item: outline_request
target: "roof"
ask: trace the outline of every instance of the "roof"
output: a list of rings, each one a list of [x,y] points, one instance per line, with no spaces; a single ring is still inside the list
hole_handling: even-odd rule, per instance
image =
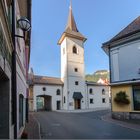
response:
[[[44,84],[57,85],[63,85],[63,83],[60,78],[52,77],[42,76],[34,75],[33,82],[35,84]]]
[[[97,86],[109,86],[107,84],[103,84],[94,82],[86,81],[87,86],[88,85]]]
[[[121,31],[114,37],[112,39],[105,43],[106,44],[107,42],[107,44],[112,42],[126,37],[136,33],[140,32],[140,16],[138,17],[126,27]]]
[[[59,46],[61,44],[65,36],[73,37],[74,38],[78,38],[84,41],[86,41],[86,38],[79,32],[74,18],[72,10],[72,6],[70,4],[69,12],[68,21],[66,27],[66,28],[58,42]]]
[[[66,30],[68,29],[68,28],[73,31],[78,32],[78,31],[75,20],[73,14],[72,9],[72,5],[70,5],[69,10],[68,23],[67,21]]]

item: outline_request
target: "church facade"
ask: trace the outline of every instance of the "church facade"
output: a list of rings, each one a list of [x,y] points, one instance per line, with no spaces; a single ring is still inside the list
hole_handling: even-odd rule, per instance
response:
[[[67,110],[83,109],[102,108],[107,108],[110,106],[109,99],[109,87],[107,84],[103,84],[85,81],[85,75],[84,52],[84,43],[86,39],[78,30],[72,11],[72,7],[70,6],[69,12],[68,21],[66,28],[59,40],[57,45],[60,45],[61,53],[61,78],[48,77],[44,76],[38,76],[33,74],[33,70],[29,75],[29,84],[30,88],[29,101],[29,108],[31,111],[35,111],[40,109],[51,110],[62,110],[60,109]]]

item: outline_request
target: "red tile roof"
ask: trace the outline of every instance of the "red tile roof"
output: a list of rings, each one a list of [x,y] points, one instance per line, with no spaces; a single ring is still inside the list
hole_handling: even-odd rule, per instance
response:
[[[52,77],[42,76],[34,75],[33,82],[35,84],[43,84],[56,85],[63,85],[63,83],[60,78]]]

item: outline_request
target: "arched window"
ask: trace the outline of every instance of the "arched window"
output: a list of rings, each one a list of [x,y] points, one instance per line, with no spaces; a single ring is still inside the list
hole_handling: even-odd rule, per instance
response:
[[[105,95],[105,89],[102,89],[102,95]]]
[[[77,50],[76,46],[73,46],[73,53],[76,54],[77,54]]]
[[[56,94],[59,95],[60,95],[60,89],[57,89]]]
[[[91,94],[93,94],[93,91],[91,87],[89,90],[90,95]]]

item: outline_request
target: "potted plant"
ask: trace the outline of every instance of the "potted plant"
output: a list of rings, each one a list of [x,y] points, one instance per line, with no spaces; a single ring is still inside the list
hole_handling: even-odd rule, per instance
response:
[[[130,100],[129,100],[127,95],[125,91],[121,91],[117,93],[114,99],[114,101],[118,104],[122,105],[126,105],[130,103]]]

